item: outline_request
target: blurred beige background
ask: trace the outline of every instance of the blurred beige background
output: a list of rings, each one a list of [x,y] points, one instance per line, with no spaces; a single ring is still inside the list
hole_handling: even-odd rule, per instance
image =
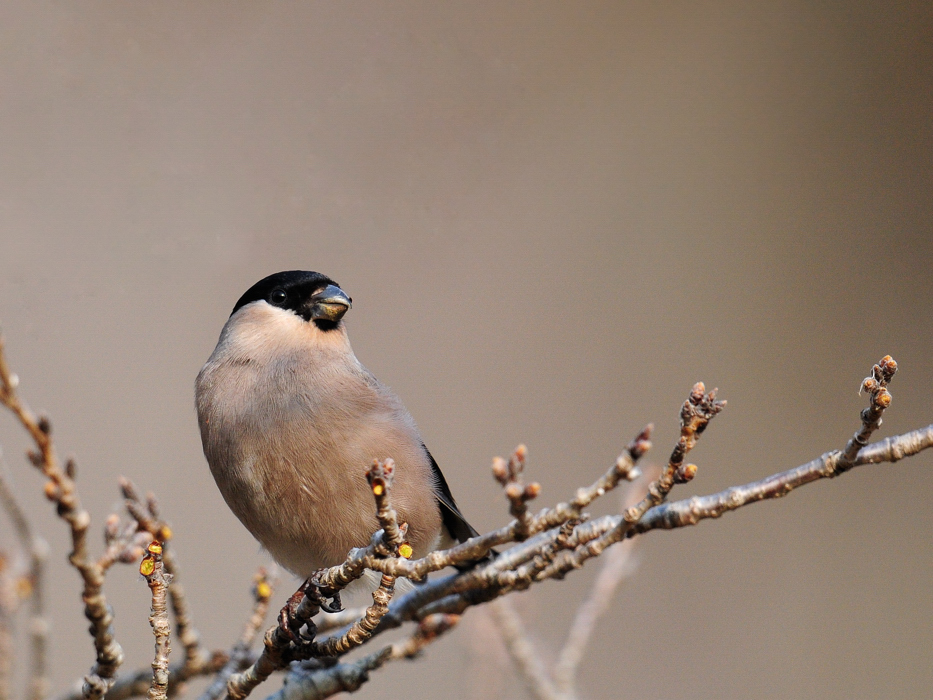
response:
[[[98,526],[118,501],[119,473],[160,494],[173,529],[197,623],[209,648],[229,646],[246,616],[250,576],[265,558],[220,499],[201,455],[192,401],[192,383],[239,294],[265,274],[296,267],[334,276],[355,299],[348,325],[358,357],[404,398],[467,514],[481,530],[504,523],[506,507],[487,470],[490,458],[526,441],[532,474],[550,503],[601,472],[644,422],[658,423],[655,458],[664,458],[676,434],[677,410],[694,380],[718,386],[730,405],[693,453],[701,474],[675,495],[711,492],[791,467],[843,444],[858,425],[859,381],[885,352],[901,363],[882,436],[933,423],[933,111],[933,14],[928,3],[219,3],[35,3],[11,0],[0,7],[0,319],[28,401],[52,415],[61,450],[78,455],[81,493]],[[640,544],[641,567],[602,621],[585,665],[584,695],[593,698],[919,698],[933,685],[933,454],[897,464],[864,469],[686,531],[650,533]],[[496,646],[474,614],[463,628],[432,648],[417,665],[396,664],[359,692],[359,698],[524,696],[510,670],[476,649]],[[86,673],[92,659],[73,572],[65,567],[66,534],[40,495],[41,481],[20,458],[26,440],[4,416],[0,441],[28,508],[53,546],[55,687]],[[152,660],[146,585],[131,566],[114,570],[108,585],[130,669]],[[521,606],[545,647],[553,649],[595,571],[588,569],[522,597]]]

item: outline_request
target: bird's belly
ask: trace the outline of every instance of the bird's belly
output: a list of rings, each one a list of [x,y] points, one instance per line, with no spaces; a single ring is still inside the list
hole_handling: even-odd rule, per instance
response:
[[[292,572],[305,577],[320,568],[342,563],[352,548],[367,546],[379,526],[375,514],[375,501],[366,480],[367,467],[373,460],[367,453],[377,454],[382,445],[371,445],[364,435],[346,436],[341,451],[329,447],[322,450],[305,435],[300,447],[290,449],[281,444],[240,452],[235,464],[227,464],[222,479],[214,469],[214,461],[210,460],[219,489],[233,512],[276,561]],[[440,516],[434,493],[425,477],[416,473],[404,454],[397,461],[393,500],[401,521],[409,524],[409,540],[416,556],[423,556],[437,547],[440,534]],[[329,455],[331,463],[325,464],[321,451]]]
[[[230,508],[252,534],[278,563],[296,574],[307,576],[316,569],[337,564],[343,561],[350,549],[368,544],[372,534],[378,527],[371,496],[364,484],[322,484],[319,480],[302,478],[305,473],[319,471],[313,464],[295,464],[278,456],[249,455],[231,470],[236,476],[215,480]]]

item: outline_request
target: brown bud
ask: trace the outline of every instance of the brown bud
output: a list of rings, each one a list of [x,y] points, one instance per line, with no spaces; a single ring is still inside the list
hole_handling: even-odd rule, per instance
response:
[[[526,500],[531,500],[537,497],[540,493],[541,489],[541,485],[537,482],[532,482],[525,487],[523,497]]]
[[[52,501],[57,501],[61,495],[60,489],[57,484],[53,481],[50,480],[45,483],[44,488],[44,493],[47,498]]]
[[[689,398],[690,403],[699,404],[705,396],[705,385],[702,381],[696,383],[692,388]]]
[[[881,360],[880,364],[883,376],[886,381],[890,381],[893,377],[897,370],[897,363],[889,354]]]
[[[494,457],[492,464],[492,469],[494,476],[499,482],[504,484],[508,477],[507,462],[501,457]]]
[[[875,396],[874,401],[875,405],[879,407],[884,409],[890,406],[892,398],[891,394],[887,390],[883,389]]]
[[[686,483],[692,480],[696,476],[698,469],[697,465],[690,463],[681,466],[677,471],[675,479],[678,483]]]
[[[40,415],[38,418],[37,425],[40,431],[46,435],[51,435],[51,424],[48,416],[44,415]]]
[[[523,489],[521,485],[515,482],[510,482],[507,486],[505,490],[507,497],[511,500],[516,500],[520,499],[523,493]]]
[[[141,547],[135,546],[131,546],[125,548],[118,556],[119,563],[131,563],[143,556],[145,550]]]
[[[114,513],[107,517],[104,524],[105,538],[109,540],[116,538],[119,534],[120,517]]]
[[[873,393],[878,386],[878,382],[872,377],[866,377],[863,381],[861,389],[869,393]]]
[[[629,454],[633,460],[639,460],[651,447],[651,443],[650,438],[654,428],[654,424],[648,424],[628,447]]]

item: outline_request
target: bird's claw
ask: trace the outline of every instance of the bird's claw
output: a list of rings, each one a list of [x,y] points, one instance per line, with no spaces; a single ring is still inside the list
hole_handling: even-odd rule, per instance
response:
[[[289,598],[286,604],[281,610],[278,617],[278,625],[294,644],[302,644],[313,638],[316,629],[312,620],[299,618],[298,611],[306,596],[321,610],[328,613],[337,613],[343,610],[339,591],[332,591],[320,588],[309,579]],[[303,636],[300,631],[307,624],[309,636]]]
[[[320,606],[322,610],[328,613],[340,613],[343,609],[339,591],[335,591],[332,595],[326,596],[322,595],[320,603]]]

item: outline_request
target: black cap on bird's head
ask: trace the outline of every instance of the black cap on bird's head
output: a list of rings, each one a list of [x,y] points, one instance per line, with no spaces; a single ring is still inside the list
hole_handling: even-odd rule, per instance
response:
[[[322,274],[310,271],[285,271],[270,275],[256,283],[239,298],[230,316],[248,304],[259,301],[263,301],[271,305],[294,313],[309,322],[313,321],[324,330],[335,328],[345,313],[350,309],[352,301],[334,281]]]

